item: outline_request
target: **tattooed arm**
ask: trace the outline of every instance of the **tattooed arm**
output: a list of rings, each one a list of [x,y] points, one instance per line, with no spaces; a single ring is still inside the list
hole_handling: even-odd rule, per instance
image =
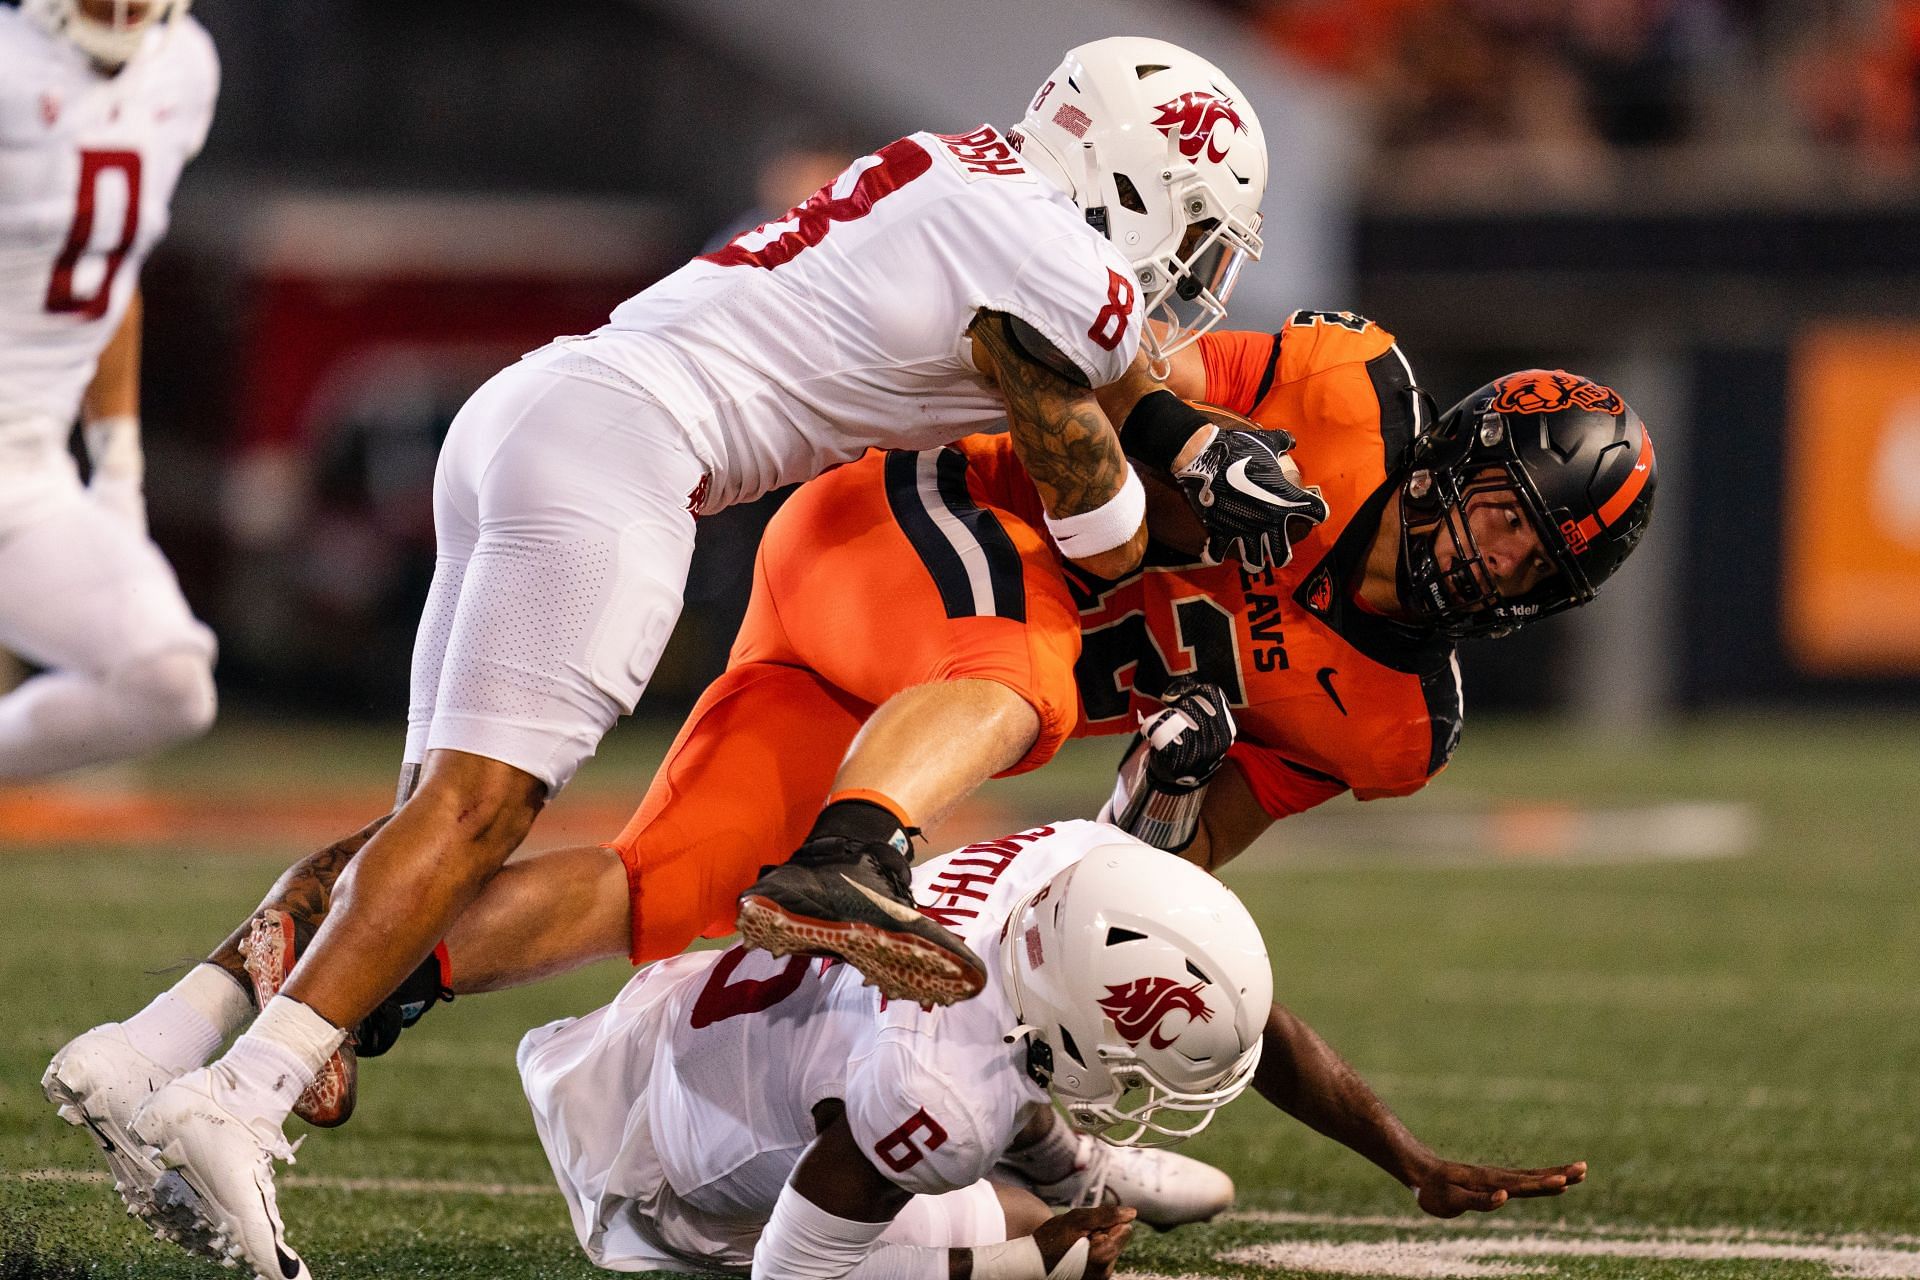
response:
[[[271,908],[283,909],[296,918],[317,926],[326,916],[334,884],[349,862],[386,822],[391,815],[383,816],[356,833],[300,860],[280,876],[254,913]],[[208,962],[225,969],[251,997],[253,990],[239,946],[249,934],[253,918],[251,914],[208,958]]]
[[[1003,313],[982,311],[970,327],[976,365],[995,378],[1005,400],[1015,453],[1036,485],[1047,513],[1056,518],[1082,514],[1104,505],[1118,493],[1129,469],[1117,436],[1083,375],[1038,333]],[[1104,578],[1118,577],[1138,564],[1147,540],[1144,521],[1127,542],[1109,551],[1073,561],[1080,568]]]

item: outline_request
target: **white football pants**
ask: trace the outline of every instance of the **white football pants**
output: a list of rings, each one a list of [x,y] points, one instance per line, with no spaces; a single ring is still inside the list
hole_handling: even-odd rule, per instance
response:
[[[80,483],[76,466],[63,447],[11,453],[0,479],[0,647],[46,670],[0,698],[0,780],[38,777],[77,767],[136,756],[203,733],[213,721],[216,699],[211,669],[216,647],[211,631],[194,618],[162,553],[144,532],[93,499]]]
[[[500,372],[475,392],[455,418],[439,458],[433,495],[438,561],[415,643],[405,761],[417,765],[431,749],[455,749],[512,764],[559,791],[619,717],[634,710],[677,619],[695,534],[689,501],[707,472],[674,419],[645,391],[599,363],[551,346]]]

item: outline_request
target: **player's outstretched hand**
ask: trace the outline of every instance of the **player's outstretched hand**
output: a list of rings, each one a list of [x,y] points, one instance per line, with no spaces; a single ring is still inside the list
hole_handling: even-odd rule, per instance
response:
[[[1125,1206],[1104,1205],[1087,1208],[1076,1208],[1047,1220],[1033,1234],[1050,1273],[1083,1238],[1088,1245],[1082,1271],[1076,1273],[1084,1280],[1109,1280],[1115,1264],[1132,1232],[1137,1210]]]
[[[1416,1186],[1417,1202],[1426,1213],[1441,1218],[1454,1218],[1467,1211],[1489,1212],[1498,1209],[1511,1198],[1557,1196],[1586,1178],[1586,1162],[1546,1168],[1512,1169],[1438,1160]]]

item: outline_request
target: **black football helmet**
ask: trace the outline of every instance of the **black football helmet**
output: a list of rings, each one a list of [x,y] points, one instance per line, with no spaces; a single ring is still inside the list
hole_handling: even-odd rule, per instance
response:
[[[1420,622],[1454,638],[1493,637],[1589,601],[1640,541],[1650,517],[1657,480],[1653,447],[1645,424],[1612,389],[1562,370],[1527,370],[1503,376],[1460,401],[1414,440],[1401,472],[1402,553],[1399,572],[1401,600]],[[1557,570],[1520,598],[1502,597],[1484,568],[1465,516],[1469,497],[1499,489],[1515,493]],[[1434,548],[1442,527],[1450,531],[1459,555],[1447,570],[1440,569]]]

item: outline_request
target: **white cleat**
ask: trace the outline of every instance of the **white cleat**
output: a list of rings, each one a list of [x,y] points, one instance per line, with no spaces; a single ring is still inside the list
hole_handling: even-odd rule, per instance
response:
[[[151,1060],[132,1046],[118,1023],[107,1023],[80,1035],[57,1052],[42,1078],[42,1089],[63,1120],[89,1131],[106,1159],[114,1186],[131,1214],[146,1224],[157,1238],[216,1260],[222,1256],[213,1243],[213,1230],[201,1214],[198,1198],[178,1174],[162,1167],[130,1133],[131,1118],[154,1092],[175,1078],[176,1072]]]
[[[167,1169],[176,1170],[198,1197],[202,1212],[213,1231],[214,1244],[229,1265],[250,1269],[259,1280],[312,1280],[307,1266],[287,1244],[272,1177],[274,1160],[293,1163],[294,1147],[285,1140],[280,1119],[246,1103],[245,1092],[231,1068],[219,1063],[185,1074],[154,1094],[133,1119],[132,1133]]]
[[[1223,1171],[1194,1159],[1161,1149],[1113,1146],[1087,1134],[1077,1134],[1076,1170],[1058,1182],[1031,1185],[1035,1194],[1051,1205],[1073,1207],[1104,1203],[1135,1207],[1140,1221],[1163,1230],[1189,1223],[1209,1220],[1232,1205],[1236,1191],[1232,1179]]]

